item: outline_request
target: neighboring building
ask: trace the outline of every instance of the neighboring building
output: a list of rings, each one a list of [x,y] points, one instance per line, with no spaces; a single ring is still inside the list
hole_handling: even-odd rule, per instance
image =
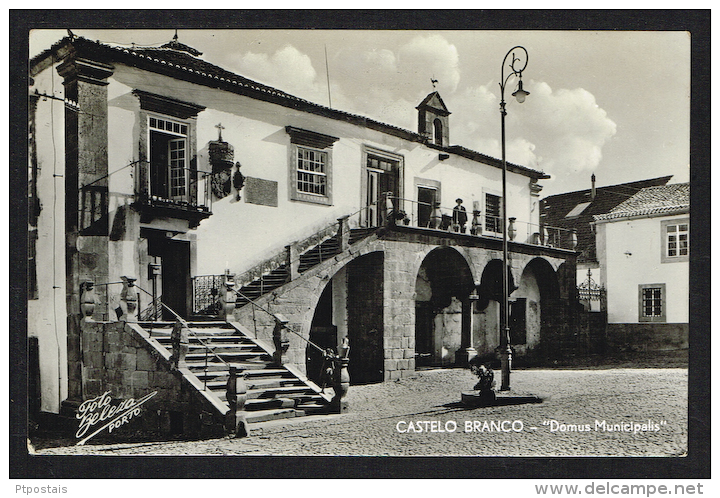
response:
[[[594,226],[594,216],[606,214],[645,187],[665,185],[670,180],[671,176],[662,177],[601,187],[596,187],[595,183],[596,179],[594,173],[591,177],[591,189],[563,193],[544,198],[541,202],[541,210],[540,219],[545,226],[558,227],[574,231],[577,235],[577,283],[588,285],[599,282],[598,272],[600,265],[596,251],[596,238]],[[600,300],[594,300],[592,305],[593,310],[599,310]],[[547,238],[552,242],[556,235],[550,230]]]
[[[161,48],[122,48],[78,38],[65,38],[30,61],[29,167],[30,181],[29,335],[36,344],[39,368],[36,374],[42,411],[54,412],[110,390],[114,397],[140,397],[152,390],[162,393],[153,400],[173,412],[187,410],[188,398],[173,405],[181,381],[221,414],[228,404],[202,387],[211,374],[169,369],[170,354],[157,343],[177,316],[189,321],[220,315],[231,321],[236,335],[252,340],[259,349],[275,343],[274,362],[286,365],[298,378],[316,380],[321,361],[313,345],[334,349],[350,339],[350,379],[357,383],[396,379],[412,373],[417,366],[463,364],[471,354],[492,354],[499,342],[499,307],[502,269],[501,160],[450,143],[450,114],[436,91],[418,105],[418,133],[305,101],[204,62],[197,51],[174,40]],[[575,298],[575,252],[568,231],[551,245],[543,238],[538,199],[545,173],[508,163],[507,185],[512,287],[511,343],[518,354],[554,346],[548,336],[566,328]],[[469,218],[464,230],[451,222],[455,198],[463,198]],[[224,304],[236,298],[227,287],[241,290],[233,311]],[[217,390],[224,380],[218,373],[211,386]]]
[[[681,183],[644,188],[605,214],[594,215],[597,238],[597,257],[600,264],[600,281],[607,287],[608,339],[610,346],[649,349],[675,349],[688,348],[690,223],[690,183]]]

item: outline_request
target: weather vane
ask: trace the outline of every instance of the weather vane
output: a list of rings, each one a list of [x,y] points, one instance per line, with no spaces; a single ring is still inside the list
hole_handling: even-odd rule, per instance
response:
[[[436,89],[436,85],[438,82],[438,80],[433,77],[431,79],[431,83],[433,87],[433,89]]]

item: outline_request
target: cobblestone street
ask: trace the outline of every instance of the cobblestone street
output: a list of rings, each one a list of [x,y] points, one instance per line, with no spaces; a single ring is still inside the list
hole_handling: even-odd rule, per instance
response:
[[[249,438],[100,445],[89,441],[86,446],[72,446],[72,442],[33,441],[37,454],[166,455],[347,455],[446,456],[683,456],[687,451],[687,368],[613,368],[609,369],[530,369],[514,371],[511,378],[512,394],[533,394],[542,398],[542,403],[467,409],[460,405],[460,392],[472,389],[476,380],[468,370],[446,369],[418,371],[413,377],[386,383],[351,387],[348,396],[350,412],[344,415],[306,417],[258,424]]]

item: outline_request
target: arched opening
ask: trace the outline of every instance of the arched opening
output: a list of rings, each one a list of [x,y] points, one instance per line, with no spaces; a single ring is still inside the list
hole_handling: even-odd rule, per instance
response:
[[[442,146],[443,144],[443,126],[442,121],[438,118],[436,118],[433,123],[434,129],[434,144]]]
[[[519,287],[514,296],[514,308],[515,314],[511,316],[511,337],[516,341],[511,343],[516,351],[520,354],[538,346],[542,339],[547,339],[549,330],[555,328],[552,317],[565,317],[565,303],[560,300],[560,288],[558,276],[550,263],[541,258],[535,258],[526,265],[523,271]],[[567,322],[561,325],[567,326]],[[517,321],[512,320],[517,317]]]
[[[466,261],[454,248],[438,248],[430,252],[423,261],[416,278],[415,367],[452,365],[456,363],[456,352],[464,350],[464,346],[469,346],[471,331],[471,315],[470,295],[474,288],[471,271]]]
[[[384,254],[378,251],[355,258],[335,273],[325,286],[316,305],[310,327],[309,340],[324,350],[329,348],[336,353],[344,338],[348,338],[350,347],[348,368],[352,384],[364,384],[384,381],[383,308],[383,270]],[[306,370],[308,378],[321,386],[328,385],[329,381],[324,373],[327,367],[322,352],[309,343],[306,348]]]
[[[338,285],[334,286],[332,279],[324,289],[316,306],[310,328],[309,341],[313,344],[308,344],[306,348],[306,370],[308,378],[323,388],[331,381],[323,373],[327,366],[322,353],[316,346],[325,350],[329,349],[337,353],[338,339],[338,328],[335,322],[333,299],[333,289]]]
[[[478,289],[477,313],[476,320],[474,342],[479,354],[494,352],[500,344],[500,326],[503,296],[502,273],[503,264],[501,260],[494,259],[487,263],[483,271]],[[508,291],[511,296],[517,288],[510,268],[508,268]]]

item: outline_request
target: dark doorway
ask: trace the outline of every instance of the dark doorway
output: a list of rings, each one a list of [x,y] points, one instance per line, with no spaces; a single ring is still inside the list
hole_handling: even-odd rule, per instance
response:
[[[387,212],[386,196],[389,196],[394,207],[401,208],[399,199],[400,177],[400,166],[399,161],[373,155],[368,155],[366,173],[366,225],[370,227],[381,226],[385,224]]]
[[[332,294],[332,281],[330,281],[324,290],[317,305],[311,326],[309,339],[312,344],[308,344],[306,350],[306,369],[308,378],[317,384],[321,387],[325,387],[331,380],[322,374],[328,365],[318,347],[324,350],[330,349],[336,353],[338,343],[337,334],[337,328],[333,323]]]
[[[384,257],[383,253],[377,252],[356,258],[347,266],[348,278],[347,318],[348,324],[348,338],[350,342],[350,354],[349,373],[352,384],[364,384],[384,381],[383,306],[383,265]]]
[[[418,227],[428,228],[430,225],[432,214],[434,204],[435,205],[437,198],[437,189],[428,187],[418,186]]]
[[[433,321],[435,316],[431,303],[418,301],[416,304],[416,327],[415,350],[415,361],[416,367],[430,366],[433,362],[435,348],[434,341],[434,325]]]
[[[149,239],[148,254],[160,260],[161,268],[161,302],[183,318],[188,318],[191,306],[190,245],[189,241],[174,240],[161,237],[154,237]],[[176,316],[163,305],[162,320],[175,320]]]
[[[527,298],[517,298],[516,300],[509,303],[510,307],[510,343],[513,345],[519,345],[526,344],[527,340],[526,325],[526,312]]]

